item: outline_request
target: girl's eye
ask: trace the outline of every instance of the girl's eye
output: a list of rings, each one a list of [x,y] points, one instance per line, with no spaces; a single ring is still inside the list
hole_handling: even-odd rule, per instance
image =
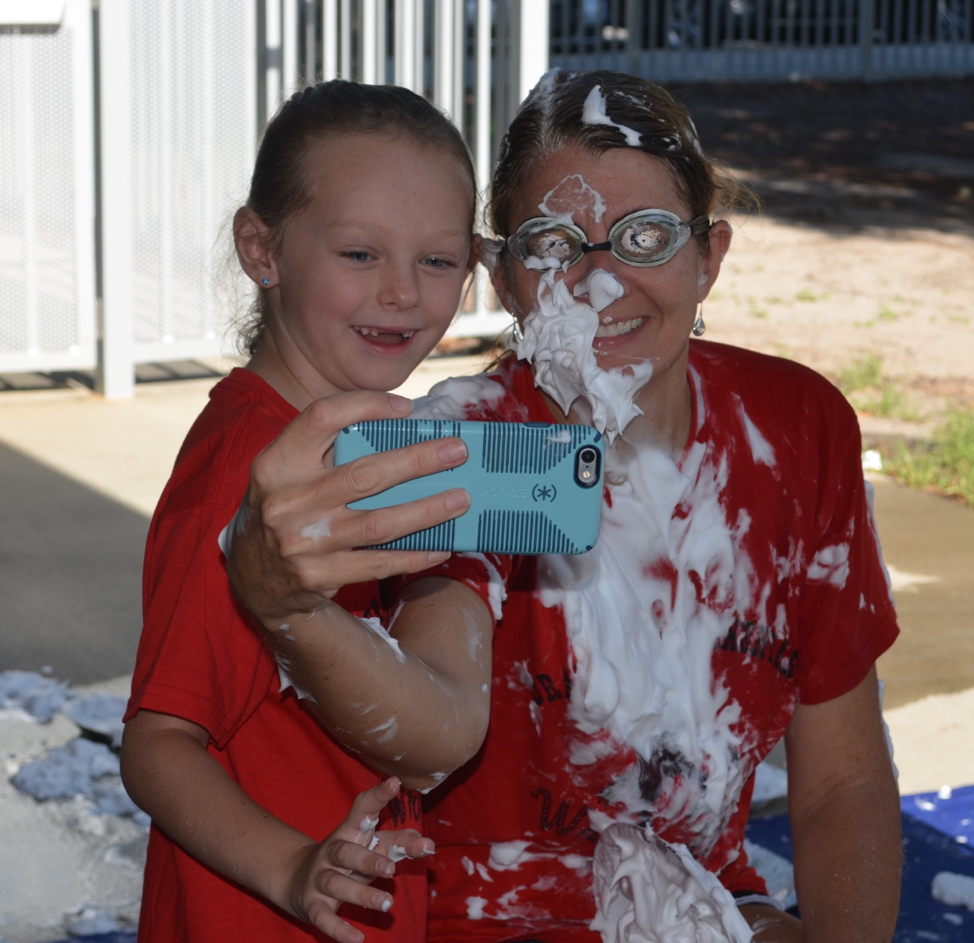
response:
[[[434,268],[447,268],[452,267],[453,263],[447,260],[434,256],[430,256],[423,260],[425,265]]]
[[[364,250],[349,250],[342,253],[342,256],[354,262],[369,262],[373,257],[371,253]]]

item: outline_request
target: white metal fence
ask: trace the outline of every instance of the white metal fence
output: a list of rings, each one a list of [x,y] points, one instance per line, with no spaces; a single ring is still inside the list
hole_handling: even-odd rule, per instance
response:
[[[33,13],[34,22],[16,28],[0,23],[0,285],[0,371],[91,367],[96,361],[95,301],[95,254],[93,168],[94,139],[90,5],[83,0],[70,0],[53,17],[42,10]]]
[[[259,126],[289,91],[307,81],[336,77],[402,84],[432,98],[455,120],[471,145],[481,186],[486,185],[501,133],[529,88],[551,63],[572,69],[613,68],[667,81],[815,78],[885,78],[974,72],[973,0],[372,0],[0,0],[0,325],[0,373],[98,367],[99,386],[107,397],[132,395],[134,364],[207,356],[226,350],[226,311],[216,302],[212,284],[230,245],[221,227],[245,196]],[[483,278],[453,333],[488,334],[498,331],[506,320],[487,310]]]

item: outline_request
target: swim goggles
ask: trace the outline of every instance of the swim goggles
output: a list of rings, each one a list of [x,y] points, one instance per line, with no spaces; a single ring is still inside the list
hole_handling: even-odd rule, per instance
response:
[[[605,242],[594,244],[587,241],[584,231],[569,223],[556,222],[549,217],[527,219],[507,241],[508,250],[522,263],[533,257],[541,260],[556,259],[560,265],[573,266],[588,252],[607,250],[624,263],[635,266],[646,267],[662,265],[673,257],[688,241],[692,235],[708,232],[712,224],[706,215],[699,216],[687,223],[671,212],[657,209],[645,209],[629,214],[613,225]]]

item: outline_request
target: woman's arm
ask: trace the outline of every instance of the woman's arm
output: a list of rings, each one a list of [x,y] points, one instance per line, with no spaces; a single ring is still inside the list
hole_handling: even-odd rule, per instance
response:
[[[391,508],[368,511],[349,510],[347,504],[401,482],[461,465],[467,459],[466,445],[458,438],[439,439],[365,457],[334,468],[330,448],[342,428],[356,421],[408,416],[412,403],[403,397],[378,392],[355,392],[319,399],[306,408],[252,463],[248,490],[233,526],[227,569],[234,592],[259,621],[280,618],[294,612],[310,611],[345,585],[420,571],[444,561],[449,554],[423,551],[387,551],[354,549],[377,545],[460,516],[469,506],[469,496],[461,488]]]
[[[459,516],[469,505],[468,494],[461,489],[395,507],[367,512],[349,510],[347,504],[404,480],[463,464],[467,450],[460,439],[445,439],[369,456],[336,468],[331,462],[331,444],[344,426],[359,420],[389,417],[391,407],[407,413],[410,401],[380,393],[349,393],[318,400],[297,417],[252,463],[248,493],[234,526],[227,567],[234,593],[260,622],[277,659],[326,730],[375,769],[399,776],[410,788],[429,789],[476,753],[485,735],[488,717],[492,620],[483,601],[468,587],[447,579],[423,580],[407,588],[387,633],[374,623],[351,615],[331,600],[342,586],[425,569],[448,558],[448,553],[360,550]]]
[[[375,877],[392,877],[396,865],[383,854],[395,842],[412,858],[433,853],[433,843],[413,830],[372,832],[380,811],[400,790],[394,778],[358,795],[346,820],[320,844],[292,828],[251,800],[207,751],[209,736],[203,727],[171,715],[141,710],[125,726],[122,751],[122,777],[130,796],[166,834],[203,863],[266,898],[286,912],[309,923],[341,943],[361,943],[365,936],[335,914],[341,901],[382,912],[391,909],[393,897],[364,883]],[[374,834],[380,838],[376,852],[369,849]]]
[[[486,733],[489,714],[493,623],[486,604],[472,589],[454,580],[428,576],[406,585],[387,633],[376,622],[359,619],[327,599],[311,612],[264,623],[275,655],[324,728],[335,738],[380,772],[397,775],[409,787],[428,791],[475,754]]]
[[[814,705],[798,705],[786,735],[789,808],[793,838],[796,888],[806,938],[811,943],[890,943],[898,915],[902,858],[899,796],[883,732],[875,666],[857,687],[834,700]]]

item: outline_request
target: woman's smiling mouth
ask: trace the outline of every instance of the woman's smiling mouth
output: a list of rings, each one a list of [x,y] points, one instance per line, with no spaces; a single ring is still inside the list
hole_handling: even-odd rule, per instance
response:
[[[595,338],[616,337],[628,333],[637,329],[646,321],[646,317],[639,317],[627,321],[610,323],[606,325],[602,325],[596,330]]]

